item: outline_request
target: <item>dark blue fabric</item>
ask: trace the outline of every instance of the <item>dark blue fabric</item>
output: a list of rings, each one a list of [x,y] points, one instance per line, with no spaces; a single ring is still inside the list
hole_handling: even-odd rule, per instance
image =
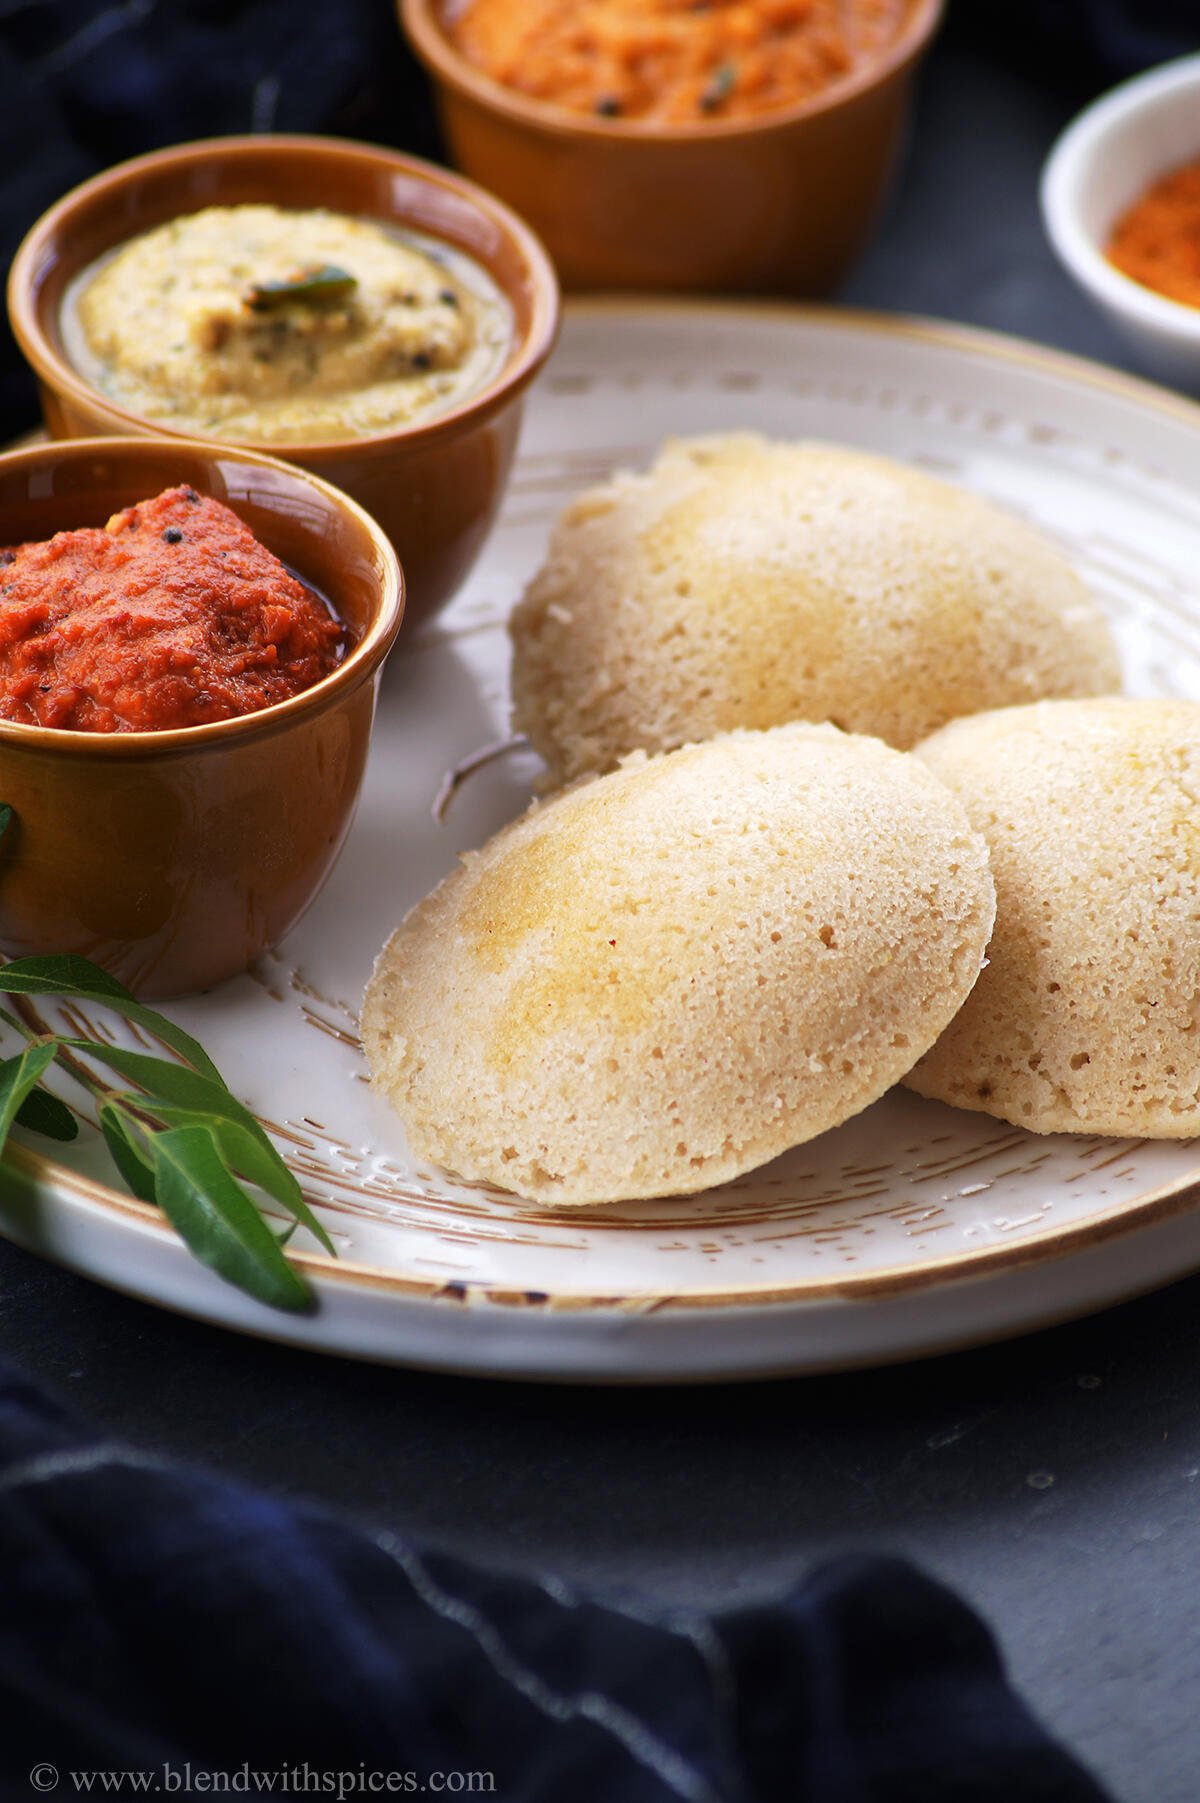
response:
[[[418,154],[437,155],[439,143],[426,85],[402,40],[391,0],[143,0],[0,0],[0,249],[6,269],[21,237],[44,209],[75,183],[120,160],[169,143],[225,133],[316,131],[398,145]],[[0,440],[37,423],[36,392],[6,325],[0,321]]]
[[[784,1599],[716,1617],[654,1617],[415,1548],[201,1475],[162,1467],[98,1440],[0,1367],[0,1795],[21,1799],[38,1794],[29,1774],[51,1764],[66,1794],[78,1794],[71,1772],[138,1772],[171,1789],[168,1773],[273,1774],[314,1774],[411,1772],[414,1786],[440,1773],[494,1773],[494,1796],[522,1803],[985,1803],[1102,1803],[1102,1791],[1047,1737],[1006,1682],[991,1634],[956,1597],[903,1562],[881,1558],[842,1560]]]
[[[948,0],[948,29],[953,36],[968,40],[992,55],[1041,79],[1080,102],[1109,84],[1171,58],[1200,50],[1200,0]]]

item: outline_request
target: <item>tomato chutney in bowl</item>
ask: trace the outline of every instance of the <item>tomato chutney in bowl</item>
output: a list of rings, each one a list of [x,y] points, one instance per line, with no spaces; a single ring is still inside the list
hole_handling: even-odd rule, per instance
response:
[[[230,508],[184,485],[118,511],[100,528],[75,528],[0,553],[0,719],[71,731],[116,732],[173,730],[246,715],[300,693],[336,669],[345,648],[345,631],[322,599],[291,574]]]
[[[380,669],[400,627],[404,579],[383,531],[354,502],[311,475],[262,455],[178,440],[126,438],[50,443],[0,457],[0,661],[0,800],[13,814],[0,843],[0,950],[8,956],[71,952],[93,959],[142,996],[160,997],[201,989],[243,970],[292,927],[327,877],[348,831],[364,770]]]

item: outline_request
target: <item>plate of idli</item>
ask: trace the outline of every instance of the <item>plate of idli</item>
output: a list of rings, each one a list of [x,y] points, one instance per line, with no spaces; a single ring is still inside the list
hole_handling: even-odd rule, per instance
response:
[[[293,1237],[319,1301],[309,1316],[274,1314],[194,1264],[157,1212],[109,1188],[100,1136],[86,1131],[61,1163],[22,1142],[0,1228],[15,1239],[115,1287],[225,1325],[351,1356],[500,1376],[582,1381],[696,1381],[818,1371],[948,1351],[1068,1319],[1200,1267],[1200,410],[1147,386],[1032,346],[937,324],[783,305],[577,302],[531,405],[513,484],[481,564],[446,613],[415,631],[387,671],[356,825],[330,882],[299,927],[247,976],[170,1007],[276,1138],[338,1250],[336,1260]]]

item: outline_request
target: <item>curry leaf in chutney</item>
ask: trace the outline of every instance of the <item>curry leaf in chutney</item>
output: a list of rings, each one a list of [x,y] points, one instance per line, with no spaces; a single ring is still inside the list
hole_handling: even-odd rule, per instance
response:
[[[725,61],[716,68],[708,84],[701,95],[700,102],[701,109],[706,112],[713,111],[732,94],[737,80],[737,67],[732,61]]]
[[[357,278],[338,264],[325,264],[296,271],[284,279],[252,284],[243,295],[243,303],[251,312],[269,312],[295,302],[311,306],[331,305],[348,299],[358,285]]]

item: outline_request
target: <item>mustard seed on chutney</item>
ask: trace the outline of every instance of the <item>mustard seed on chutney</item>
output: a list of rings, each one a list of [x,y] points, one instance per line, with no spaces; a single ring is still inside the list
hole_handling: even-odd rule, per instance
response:
[[[792,106],[843,80],[888,47],[898,35],[909,11],[904,0],[631,0],[461,0],[445,7],[446,33],[467,60],[504,85],[536,99],[600,117],[650,120],[668,125],[751,116]]]
[[[171,730],[251,714],[309,688],[337,667],[345,647],[344,631],[318,596],[293,577],[230,508],[189,488],[178,487],[115,514],[104,527],[68,531],[0,553],[0,716],[3,720],[73,731],[120,732]]]
[[[1174,301],[1200,308],[1200,158],[1173,169],[1148,186],[1118,219],[1105,251],[1110,262],[1126,276]]]

